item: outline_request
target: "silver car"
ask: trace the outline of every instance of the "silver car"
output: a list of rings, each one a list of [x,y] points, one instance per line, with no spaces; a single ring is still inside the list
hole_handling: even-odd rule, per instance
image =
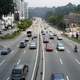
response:
[[[37,46],[36,42],[32,42],[29,44],[29,48],[32,49],[36,49],[37,47]]]
[[[57,46],[57,50],[61,51],[65,51],[63,50],[65,49],[63,44],[62,43],[58,43]]]

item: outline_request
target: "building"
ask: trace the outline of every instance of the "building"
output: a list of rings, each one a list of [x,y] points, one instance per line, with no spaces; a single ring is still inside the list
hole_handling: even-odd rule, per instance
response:
[[[29,18],[28,11],[28,3],[26,1],[24,4],[24,13],[25,19],[28,19]]]
[[[14,9],[15,7],[15,13],[19,13],[19,19],[21,20],[25,18],[24,9],[24,0],[14,0],[15,5]]]
[[[77,26],[75,25],[80,23],[80,14],[76,13],[70,13],[69,15],[65,15],[64,18],[65,23],[69,26],[72,25],[73,27]]]
[[[68,35],[74,35],[75,36],[77,32],[80,32],[79,30],[80,28],[80,14],[76,13],[70,13],[69,15],[65,15],[64,18],[64,20],[66,24],[66,29],[65,30],[69,33],[71,33]]]

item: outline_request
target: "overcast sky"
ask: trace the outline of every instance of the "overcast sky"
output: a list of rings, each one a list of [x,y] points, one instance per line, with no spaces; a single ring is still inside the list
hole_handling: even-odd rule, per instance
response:
[[[48,7],[57,6],[55,7],[59,6],[63,6],[69,3],[70,2],[74,4],[80,4],[80,0],[26,0],[24,1],[28,2],[28,6],[31,7],[46,7],[46,6]]]

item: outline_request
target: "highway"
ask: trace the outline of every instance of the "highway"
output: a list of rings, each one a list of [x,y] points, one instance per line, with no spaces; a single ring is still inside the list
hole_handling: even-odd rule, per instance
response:
[[[29,49],[29,44],[30,44],[32,40],[33,42],[32,38],[29,38],[29,42],[27,42],[27,46],[25,48],[21,49],[19,47],[19,43],[24,40],[25,40],[26,36],[26,32],[28,29],[27,30],[23,32],[22,33],[20,36],[15,39],[12,40],[0,41],[0,45],[2,45],[6,47],[10,47],[12,50],[12,52],[7,55],[4,56],[0,55],[0,80],[10,80],[11,72],[14,66],[14,65],[23,64],[27,64],[29,67],[29,71],[27,77],[26,75],[26,80],[35,80],[34,78],[36,77],[36,80],[47,80],[51,80],[51,75],[53,74],[60,73],[64,74],[65,80],[80,80],[80,44],[78,44],[70,40],[63,36],[61,37],[64,38],[60,41],[64,44],[65,50],[63,51],[59,51],[56,49],[57,43],[58,41],[56,36],[54,36],[54,41],[53,39],[49,39],[49,43],[51,43],[53,48],[53,51],[51,52],[49,52],[45,50],[45,45],[47,44],[43,43],[43,37],[41,33],[41,30],[45,30],[43,29],[46,28],[46,31],[52,31],[54,33],[59,33],[60,35],[60,31],[57,30],[52,27],[45,22],[40,18],[41,19],[36,19],[33,23],[31,27],[29,29],[31,29],[33,33],[33,37],[36,33],[37,36],[38,37],[33,40],[37,43],[37,49],[33,50]],[[73,49],[75,44],[77,44],[78,45],[79,51],[78,53],[74,53]]]
[[[50,43],[52,43],[54,51],[52,52],[46,52],[45,49],[45,44],[43,44],[44,48],[45,60],[45,76],[44,80],[51,80],[51,74],[59,73],[63,73],[65,76],[65,80],[79,80],[80,78],[80,51],[78,53],[74,53],[73,50],[75,43],[74,43],[71,41],[63,37],[62,43],[63,42],[65,47],[65,51],[58,51],[56,50],[56,46],[58,41],[56,37],[55,38],[54,40],[49,40]],[[51,27],[48,29],[47,30],[53,31],[55,33],[58,32],[56,33],[60,32],[58,31],[55,32],[55,29]],[[78,43],[79,49],[80,50],[80,46]]]
[[[29,72],[26,78],[27,80],[31,80],[32,77],[34,73],[33,71],[36,59],[36,55],[39,54],[37,52],[38,48],[34,50],[30,50],[29,47],[30,42],[31,44],[32,39],[30,38],[28,43],[27,44],[26,48],[22,49],[19,48],[19,44],[21,40],[22,41],[25,40],[26,36],[26,32],[23,32],[16,40],[8,41],[1,41],[0,45],[4,44],[3,45],[3,46],[10,47],[12,50],[12,52],[7,55],[4,56],[0,55],[0,80],[10,80],[10,78],[11,72],[14,66],[14,65],[19,64],[25,64],[29,65]],[[37,31],[35,27],[33,30],[33,34],[37,34],[37,38],[39,34],[37,33],[39,33],[38,30]],[[37,43],[37,46],[39,46],[39,41],[38,43],[39,39],[38,38],[33,40]],[[29,28],[32,29],[32,26],[36,27],[33,25]]]

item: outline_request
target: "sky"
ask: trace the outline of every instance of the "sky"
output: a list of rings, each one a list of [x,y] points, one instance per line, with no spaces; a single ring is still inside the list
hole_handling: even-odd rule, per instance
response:
[[[24,1],[28,2],[28,6],[31,7],[51,7],[56,6],[54,7],[63,6],[69,3],[70,2],[74,4],[80,4],[80,0],[26,0]]]

